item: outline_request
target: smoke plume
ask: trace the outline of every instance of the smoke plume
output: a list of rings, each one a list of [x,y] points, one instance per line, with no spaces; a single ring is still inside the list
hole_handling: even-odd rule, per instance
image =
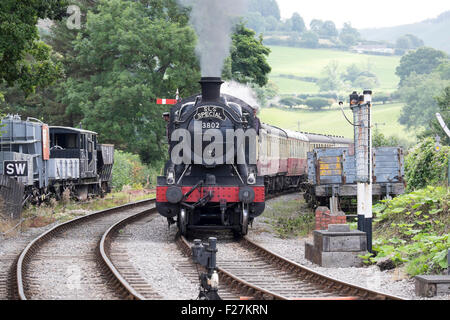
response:
[[[196,50],[199,58],[203,77],[220,77],[222,72],[224,61],[230,53],[231,38],[232,28],[236,18],[243,16],[247,8],[247,0],[179,0],[182,5],[192,7],[190,20],[198,36],[198,42]]]
[[[259,110],[259,105],[256,94],[252,88],[246,85],[234,81],[230,81],[224,83],[221,88],[221,93],[231,95],[246,102],[254,109]]]

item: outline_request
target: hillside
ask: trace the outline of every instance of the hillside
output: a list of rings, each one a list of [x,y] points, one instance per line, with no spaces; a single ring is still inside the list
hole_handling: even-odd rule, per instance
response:
[[[272,68],[270,79],[276,83],[280,89],[280,93],[285,94],[293,93],[297,94],[302,93],[316,93],[319,89],[315,83],[294,79],[290,79],[285,76],[308,77],[320,78],[323,68],[333,60],[337,60],[343,72],[347,66],[354,63],[361,67],[368,68],[377,75],[381,85],[373,91],[391,92],[396,90],[399,79],[395,74],[395,70],[399,63],[401,57],[391,56],[380,56],[360,54],[334,50],[297,48],[277,46],[270,46],[271,52],[268,60]]]
[[[353,138],[353,128],[345,119],[339,109],[335,108],[317,112],[305,109],[295,109],[291,110],[287,109],[267,108],[262,108],[259,116],[262,122],[278,126],[286,129],[297,130],[300,123],[300,131],[337,135],[341,135],[349,138]],[[394,104],[380,105],[374,105],[373,112],[373,120],[378,126],[379,130],[387,136],[397,136],[410,142],[415,140],[415,133],[408,132],[405,127],[399,124],[398,121],[403,104],[399,103]],[[352,112],[346,108],[346,114],[349,119],[352,119]]]
[[[401,36],[407,34],[412,34],[417,36],[423,40],[426,46],[428,46],[445,51],[450,53],[450,43],[449,39],[450,25],[450,11],[446,11],[434,19],[429,19],[421,22],[393,27],[369,29],[360,29],[359,31],[364,39],[378,41],[388,41],[394,43]]]

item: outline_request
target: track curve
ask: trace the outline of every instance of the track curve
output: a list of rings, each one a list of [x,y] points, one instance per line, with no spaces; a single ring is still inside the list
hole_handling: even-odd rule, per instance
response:
[[[224,250],[224,246],[232,246],[228,249],[238,258],[235,260],[218,258],[218,272],[221,283],[227,286],[244,297],[260,300],[357,300],[361,299],[368,300],[401,300],[401,298],[363,288],[328,277],[282,257],[266,249],[245,237],[237,242],[221,243],[219,238],[218,247],[219,253]],[[191,243],[181,236],[178,240],[180,247],[189,256]]]
[[[109,269],[101,258],[98,245],[105,230],[118,221],[141,212],[146,212],[154,208],[155,199],[150,199],[93,213],[58,225],[36,238],[28,244],[17,260],[16,273],[17,294],[19,299],[23,300],[32,299],[118,299],[129,298],[128,292]]]

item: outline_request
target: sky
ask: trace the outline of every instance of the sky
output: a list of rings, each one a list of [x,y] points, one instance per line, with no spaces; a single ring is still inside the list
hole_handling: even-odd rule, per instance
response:
[[[418,22],[438,16],[441,13],[450,9],[450,0],[377,0],[373,1],[355,0],[277,0],[280,8],[282,18],[290,18],[294,12],[298,12],[303,18],[308,26],[311,19],[331,20],[335,22],[337,27],[341,28],[344,22],[350,21],[353,27],[360,28],[370,28],[387,27]]]

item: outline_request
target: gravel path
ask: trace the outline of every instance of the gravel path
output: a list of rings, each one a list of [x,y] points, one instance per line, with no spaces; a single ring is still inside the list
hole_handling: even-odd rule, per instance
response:
[[[380,271],[378,267],[374,266],[359,268],[323,268],[305,259],[305,242],[313,243],[312,236],[307,238],[281,239],[277,237],[267,218],[262,217],[255,219],[252,230],[250,229],[248,237],[269,250],[320,273],[324,274],[343,281],[373,290],[378,291],[408,299],[428,299],[415,296],[415,281],[408,278],[398,270],[384,271]],[[279,201],[292,200],[295,195],[289,195],[276,199],[270,200],[266,203],[269,207],[274,201]],[[450,300],[450,295],[430,298],[434,300]]]

